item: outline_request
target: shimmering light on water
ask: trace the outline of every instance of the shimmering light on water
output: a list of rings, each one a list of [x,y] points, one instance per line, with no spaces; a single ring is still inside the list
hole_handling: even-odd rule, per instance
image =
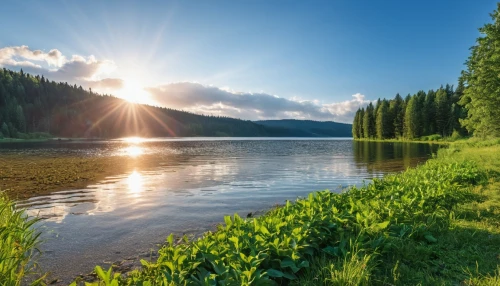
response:
[[[124,147],[125,154],[131,157],[136,157],[141,155],[145,153],[144,152],[143,148],[142,148],[138,146],[130,146],[125,148]]]
[[[140,173],[134,170],[128,177],[127,180],[128,188],[130,193],[134,195],[134,197],[139,197],[141,193],[143,190],[143,178]]]

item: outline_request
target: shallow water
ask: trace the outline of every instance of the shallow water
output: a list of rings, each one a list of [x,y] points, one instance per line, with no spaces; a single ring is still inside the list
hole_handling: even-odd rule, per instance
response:
[[[197,235],[212,229],[223,220],[223,216],[235,213],[245,216],[250,212],[263,211],[275,205],[307,195],[311,191],[329,189],[335,192],[349,185],[358,185],[371,178],[381,176],[388,172],[400,171],[426,160],[438,147],[424,144],[356,142],[349,139],[192,138],[180,139],[133,140],[33,143],[0,146],[0,152],[6,153],[49,154],[56,156],[66,154],[90,156],[125,156],[138,166],[133,172],[117,175],[83,189],[57,192],[19,202],[19,206],[27,208],[30,215],[37,215],[45,219],[38,225],[43,231],[42,257],[40,263],[44,270],[52,272],[52,277],[61,279],[61,284],[68,284],[76,275],[91,272],[96,263],[105,266],[118,260],[140,256],[147,258],[170,233]]]

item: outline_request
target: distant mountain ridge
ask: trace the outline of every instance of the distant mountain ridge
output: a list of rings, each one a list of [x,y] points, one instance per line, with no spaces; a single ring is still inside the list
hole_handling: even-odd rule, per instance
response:
[[[294,133],[301,134],[297,136],[312,137],[352,137],[352,124],[340,123],[332,121],[318,121],[308,120],[286,119],[280,120],[264,120],[254,121],[255,123],[266,126],[266,127],[287,129],[289,133]]]

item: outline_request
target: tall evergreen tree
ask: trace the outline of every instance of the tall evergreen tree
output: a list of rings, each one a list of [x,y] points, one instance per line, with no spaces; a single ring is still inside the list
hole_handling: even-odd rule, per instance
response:
[[[397,93],[395,98],[394,99],[391,103],[391,112],[393,115],[394,136],[397,138],[403,137],[403,124],[405,111],[404,106],[404,102],[401,96]]]
[[[468,135],[467,129],[460,124],[460,120],[461,121],[467,118],[467,109],[463,106],[458,105],[458,104],[464,95],[465,86],[464,83],[462,76],[459,80],[458,85],[453,96],[452,101],[455,106],[454,110],[453,115],[455,119],[453,123],[453,130],[458,130],[459,134],[463,136]]]
[[[390,137],[390,129],[391,131],[390,125],[392,125],[391,118],[389,110],[389,103],[384,99],[380,104],[380,105],[377,112],[376,121],[376,135],[378,139],[385,139]]]
[[[406,138],[410,139],[414,139],[419,137],[420,135],[420,121],[418,109],[418,97],[416,96],[412,96],[414,97],[411,97],[407,105],[406,109],[405,118],[406,133]]]
[[[477,44],[471,48],[471,54],[466,62],[467,69],[462,76],[466,87],[464,91],[464,95],[460,103],[468,109],[468,117],[460,122],[468,129],[468,131],[482,137],[489,136],[500,136],[500,83],[499,79],[500,69],[499,59],[500,55],[500,3],[497,3],[497,8],[491,15],[493,23],[488,23],[478,30],[483,35],[476,40]]]
[[[374,112],[374,120],[376,123],[376,118],[378,113],[378,109],[379,109],[381,104],[381,100],[379,97],[375,105]]]
[[[361,138],[360,135],[360,130],[358,129],[359,125],[358,124],[360,113],[360,109],[358,109],[355,114],[354,120],[352,126],[352,132],[354,139],[358,139]]]
[[[405,97],[404,102],[403,108],[405,111],[403,112],[405,112],[403,116],[403,137],[406,137],[407,135],[407,130],[406,119],[406,114],[407,106],[411,98],[411,95],[409,94]]]
[[[360,137],[358,138],[365,138],[365,136],[364,123],[363,125],[365,111],[364,108],[361,108],[358,119],[357,125],[358,125],[359,135]]]
[[[370,103],[367,107],[364,114],[363,122],[364,138],[374,138],[376,134],[375,128],[374,107],[372,103]]]
[[[436,129],[437,133],[444,137],[449,135],[450,117],[450,107],[448,99],[448,95],[445,89],[441,88],[437,91],[435,100],[436,112]]]
[[[429,90],[425,98],[425,100],[423,110],[423,130],[424,134],[422,135],[431,135],[436,133],[436,118],[435,97],[435,93],[433,89]]]

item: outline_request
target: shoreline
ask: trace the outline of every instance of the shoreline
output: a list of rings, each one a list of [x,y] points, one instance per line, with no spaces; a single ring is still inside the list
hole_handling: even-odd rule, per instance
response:
[[[409,140],[389,139],[367,139],[363,138],[359,139],[360,138],[356,139],[353,139],[353,141],[362,142],[371,142],[392,143],[414,143],[427,144],[448,145],[452,144],[455,142],[460,142],[460,140],[456,141],[441,141],[421,140]]]

